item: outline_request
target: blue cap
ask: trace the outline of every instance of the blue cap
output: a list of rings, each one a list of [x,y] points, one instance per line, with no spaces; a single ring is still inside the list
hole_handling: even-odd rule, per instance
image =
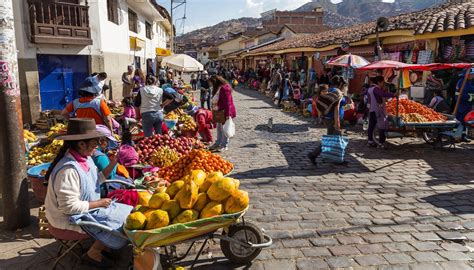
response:
[[[79,88],[80,91],[83,91],[88,92],[94,94],[96,94],[100,93],[101,89],[99,85],[99,82],[96,77],[87,77],[81,84]]]

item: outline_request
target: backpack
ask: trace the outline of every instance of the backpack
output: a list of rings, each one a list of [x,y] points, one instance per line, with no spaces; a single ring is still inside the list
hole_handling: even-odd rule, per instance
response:
[[[328,92],[330,93],[320,95],[317,100],[316,104],[316,108],[319,116],[324,116],[331,112],[334,108],[337,103],[341,100],[343,96],[341,91],[337,90],[338,91]]]

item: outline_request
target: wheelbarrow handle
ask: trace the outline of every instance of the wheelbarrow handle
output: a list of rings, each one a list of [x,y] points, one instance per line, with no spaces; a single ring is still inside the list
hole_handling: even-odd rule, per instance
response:
[[[263,234],[264,238],[266,242],[258,244],[252,244],[251,242],[250,246],[253,248],[265,248],[269,247],[273,244],[273,240],[272,239],[269,235],[265,234]]]

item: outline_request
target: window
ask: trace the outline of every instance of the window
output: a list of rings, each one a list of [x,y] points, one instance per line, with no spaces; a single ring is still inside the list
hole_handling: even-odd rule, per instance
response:
[[[119,23],[118,18],[118,11],[117,0],[107,0],[107,11],[108,19],[109,21],[114,23],[117,24]]]
[[[146,36],[148,39],[152,39],[152,25],[150,23],[146,22],[145,23],[146,32]]]
[[[128,12],[129,30],[133,32],[138,33],[138,18],[136,13],[129,9]]]

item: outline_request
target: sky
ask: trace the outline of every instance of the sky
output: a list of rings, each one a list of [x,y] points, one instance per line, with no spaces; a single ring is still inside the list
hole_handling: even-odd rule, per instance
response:
[[[310,1],[311,0],[187,0],[186,11],[186,19],[184,23],[184,31],[185,33],[193,30],[202,28],[207,26],[211,26],[223,21],[243,17],[260,17],[260,13],[273,9],[284,10],[292,10],[297,8]],[[182,18],[184,13],[184,5],[174,10],[175,18]],[[183,29],[182,20],[174,21],[177,28],[177,33],[179,34],[183,33]],[[166,7],[169,11],[171,0],[155,0],[161,5]],[[337,3],[342,0],[332,0],[333,3]],[[384,2],[393,2],[393,0],[384,0]]]

